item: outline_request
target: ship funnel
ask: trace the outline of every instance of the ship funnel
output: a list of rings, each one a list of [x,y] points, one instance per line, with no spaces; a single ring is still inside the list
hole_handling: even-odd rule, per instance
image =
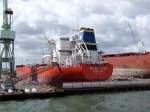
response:
[[[81,28],[80,30],[79,37],[82,42],[84,42],[84,43],[86,46],[88,50],[97,50],[96,42],[94,30],[89,28]]]

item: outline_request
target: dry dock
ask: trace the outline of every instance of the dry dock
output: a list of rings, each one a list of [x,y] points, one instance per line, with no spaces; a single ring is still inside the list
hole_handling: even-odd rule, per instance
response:
[[[53,91],[47,91],[32,93],[25,93],[21,92],[11,93],[6,93],[0,94],[0,101],[17,100],[34,99],[41,98],[56,97],[60,97],[70,95],[83,94],[98,93],[107,92],[122,91],[139,90],[150,90],[150,79],[136,79],[132,80],[122,80],[106,81],[102,81],[98,83],[100,84],[95,87],[85,87],[79,88],[75,87],[62,89],[57,89]]]

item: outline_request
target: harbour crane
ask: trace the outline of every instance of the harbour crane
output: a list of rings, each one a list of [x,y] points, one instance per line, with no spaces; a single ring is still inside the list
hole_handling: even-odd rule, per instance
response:
[[[2,30],[0,32],[0,77],[2,81],[3,79],[3,83],[9,76],[9,79],[11,80],[12,77],[15,77],[15,66],[14,49],[14,45],[15,35],[15,31],[12,30],[12,22],[13,10],[10,8],[8,8],[8,0],[3,0],[3,19]],[[11,81],[7,81],[7,82],[11,82]],[[7,67],[8,64],[8,69]],[[4,80],[3,78],[4,76]]]

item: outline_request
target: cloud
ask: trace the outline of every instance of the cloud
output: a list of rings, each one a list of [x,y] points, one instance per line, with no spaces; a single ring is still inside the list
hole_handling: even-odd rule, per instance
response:
[[[27,60],[32,63],[39,62],[43,53],[46,52],[47,44],[46,46],[47,40],[43,38],[44,33],[49,37],[57,35],[65,35],[69,34],[71,30],[78,26],[77,23],[78,23],[80,27],[89,27],[95,29],[96,37],[97,40],[101,49],[107,53],[113,53],[124,52],[137,51],[140,47],[139,42],[143,42],[146,50],[150,50],[149,44],[150,38],[149,39],[150,31],[150,1],[148,0],[105,0],[106,1],[90,0],[31,0],[9,0],[10,6],[14,11],[13,28],[17,33],[15,43],[15,47],[16,63],[18,64],[22,63],[22,60]],[[0,22],[0,26],[2,22],[2,8],[0,8],[0,15],[1,17]],[[130,24],[131,28],[127,25]],[[2,5],[1,2],[0,0],[0,5]],[[131,34],[134,33],[134,36]]]

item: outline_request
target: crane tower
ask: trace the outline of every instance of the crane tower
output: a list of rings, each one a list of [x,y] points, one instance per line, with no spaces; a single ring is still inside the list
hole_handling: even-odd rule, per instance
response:
[[[2,30],[0,32],[0,78],[3,73],[5,75],[7,72],[7,75],[11,76],[15,76],[15,66],[14,49],[14,43],[15,35],[15,31],[12,31],[12,19],[13,13],[12,9],[8,8],[8,0],[3,0],[3,19]]]

